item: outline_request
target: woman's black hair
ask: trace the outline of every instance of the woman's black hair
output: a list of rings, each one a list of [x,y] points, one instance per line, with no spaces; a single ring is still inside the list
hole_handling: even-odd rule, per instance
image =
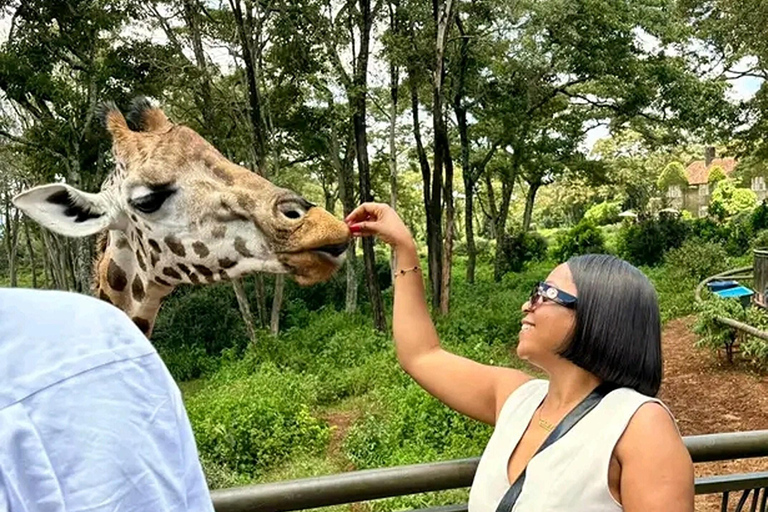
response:
[[[657,296],[654,288],[646,276],[638,269],[625,261],[610,255],[590,254],[571,258],[567,262],[577,290],[576,323],[573,337],[560,353],[561,356],[606,381],[622,387],[628,387],[648,396],[657,396],[662,376],[661,335],[661,320]]]

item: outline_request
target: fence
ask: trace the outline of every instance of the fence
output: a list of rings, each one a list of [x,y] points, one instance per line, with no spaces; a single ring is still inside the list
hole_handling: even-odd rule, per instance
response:
[[[326,476],[219,490],[212,493],[216,512],[286,512],[353,503],[412,494],[470,487],[479,459],[466,459],[350,472]],[[707,462],[768,456],[768,430],[687,436],[683,439],[694,462]],[[768,472],[697,478],[696,483],[696,494],[722,494],[722,511],[728,511],[731,504],[736,505],[735,512],[741,512],[749,504],[751,511],[766,511]],[[452,506],[423,509],[417,512],[467,512],[467,504],[457,504]]]

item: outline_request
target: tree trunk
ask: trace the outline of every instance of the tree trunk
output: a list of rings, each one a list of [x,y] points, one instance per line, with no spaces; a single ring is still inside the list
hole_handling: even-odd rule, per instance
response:
[[[367,73],[369,53],[370,34],[373,22],[373,14],[371,10],[370,0],[359,0],[359,5],[361,17],[360,47],[355,70],[353,89],[350,99],[353,107],[353,120],[359,176],[360,196],[361,202],[372,201],[371,191],[366,120],[366,109]],[[367,284],[375,328],[383,332],[387,327],[381,295],[375,269],[374,240],[370,237],[364,237],[362,242]]]
[[[261,327],[265,327],[267,324],[267,316],[266,293],[263,274],[259,273],[255,275],[255,290],[257,305],[258,320]]]
[[[452,182],[453,184],[453,163],[450,154],[450,148],[445,146],[445,161],[446,175],[445,186],[446,208],[446,220],[445,237],[443,253],[442,274],[440,312],[444,315],[449,312],[450,302],[450,289],[452,273],[452,261],[455,217]]]
[[[258,55],[254,55],[255,49],[251,37],[254,31],[243,15],[241,0],[228,0],[233,11],[236,26],[242,49],[242,58],[244,62],[248,89],[249,113],[254,139],[254,149],[258,171],[261,175],[266,173],[267,139],[263,123],[262,103],[256,71]],[[246,9],[250,9],[250,3],[246,1]]]
[[[26,241],[27,251],[29,255],[31,267],[32,275],[32,284],[33,288],[37,288],[37,271],[35,258],[35,254],[32,246],[30,234],[29,223],[28,221],[24,221],[24,228]]]
[[[200,6],[197,0],[183,0],[183,17],[188,28],[196,63],[201,75],[201,80],[199,94],[200,102],[199,107],[201,111],[203,118],[207,135],[215,139],[215,129],[213,116],[215,112],[212,102],[212,96],[210,78],[207,66],[199,22],[199,13]]]
[[[525,232],[529,231],[531,222],[533,207],[534,207],[535,197],[539,188],[540,188],[541,184],[540,182],[534,182],[529,184],[529,188],[526,197],[526,203],[524,213],[523,224],[522,228]]]
[[[9,205],[10,201],[6,201],[6,233],[10,283],[10,287],[18,287],[17,274],[17,263],[19,235],[19,212],[17,209],[11,216]]]
[[[399,81],[399,66],[395,64],[393,60],[390,64],[390,88],[389,131],[389,159],[390,181],[390,204],[393,210],[397,210],[398,195],[397,182],[397,164],[396,141],[396,134],[398,103]],[[398,34],[398,14],[390,2],[390,29],[393,34]],[[393,274],[397,271],[397,265],[395,252],[393,248],[390,251],[390,266]]]
[[[284,274],[277,274],[275,277],[275,284],[271,314],[270,325],[270,330],[272,335],[276,335],[279,333],[280,319],[280,313],[282,305],[285,285],[285,278]]]
[[[494,228],[496,236],[496,252],[494,266],[494,281],[499,282],[502,276],[502,261],[503,253],[501,249],[504,237],[514,183],[517,175],[517,170],[515,166],[511,176],[507,176],[502,185],[502,200]]]
[[[233,278],[232,283],[240,311],[250,340],[253,346],[257,347],[257,337],[255,328],[253,323],[253,319],[248,299],[243,286],[241,278]]]

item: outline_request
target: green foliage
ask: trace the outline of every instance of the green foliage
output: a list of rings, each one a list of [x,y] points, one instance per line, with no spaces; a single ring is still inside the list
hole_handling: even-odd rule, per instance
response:
[[[721,181],[727,178],[724,170],[720,165],[716,165],[711,167],[709,173],[708,180],[708,184],[716,184]]]
[[[678,161],[673,161],[666,165],[659,175],[657,181],[657,186],[661,191],[665,191],[672,186],[681,186],[687,184],[684,165]]]
[[[590,222],[598,226],[612,224],[619,221],[620,203],[614,202],[604,202],[595,205],[588,209],[584,215],[584,221]]]
[[[556,245],[552,251],[553,258],[558,262],[562,262],[566,261],[573,256],[592,253],[605,253],[605,242],[602,231],[589,221],[584,221],[569,230],[559,234]]]
[[[751,243],[751,249],[768,249],[768,229],[765,229],[758,232],[752,240]]]
[[[753,211],[751,217],[751,223],[753,231],[756,232],[763,230],[768,229],[768,205],[764,199]]]
[[[729,318],[743,322],[747,322],[747,313],[738,300],[734,299],[720,299],[715,297],[698,304],[696,308],[698,315],[693,331],[700,336],[697,345],[715,350],[723,349],[726,343],[732,341],[734,334],[733,329],[716,321],[717,317]]]
[[[501,270],[503,274],[509,272],[520,272],[528,261],[538,261],[545,258],[547,250],[547,244],[544,238],[538,233],[534,231],[528,231],[514,230],[510,233],[506,233],[502,239],[502,243],[500,249],[502,253]]]
[[[689,228],[682,219],[668,216],[658,219],[650,219],[635,223],[622,225],[618,244],[620,256],[633,264],[652,266],[660,264],[663,260],[666,251],[681,246],[689,233]]]
[[[742,255],[749,250],[754,233],[751,220],[751,211],[744,210],[737,213],[730,219],[725,227],[725,231],[728,235],[725,245],[726,252],[732,256],[738,256]]]
[[[734,180],[730,179],[725,179],[718,182],[711,196],[710,212],[721,219],[731,216],[741,211],[750,209],[754,207],[757,199],[755,193],[749,189],[743,188],[737,188]]]
[[[699,281],[713,275],[728,269],[729,264],[726,252],[719,244],[704,241],[700,239],[690,238],[679,247],[671,250],[665,255],[666,265],[684,277],[689,277]]]
[[[229,468],[241,475],[255,477],[297,453],[318,453],[325,448],[329,439],[328,425],[312,416],[306,403],[312,403],[317,383],[290,370],[279,370],[274,364],[262,363],[256,373],[220,374],[206,387],[199,391],[185,402],[201,457],[223,468]]]

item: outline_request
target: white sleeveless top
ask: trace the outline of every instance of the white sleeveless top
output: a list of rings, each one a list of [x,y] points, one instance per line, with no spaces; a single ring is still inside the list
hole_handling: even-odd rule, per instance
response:
[[[619,388],[610,393],[562,437],[553,444],[532,458],[527,467],[525,480],[519,497],[513,509],[514,512],[556,512],[576,510],[583,512],[614,512],[624,510],[613,497],[608,486],[609,463],[615,446],[635,412],[642,404],[651,401],[664,405],[660,400],[639,393],[629,388]],[[530,422],[535,412],[547,394],[549,382],[545,380],[531,380],[522,385],[509,396],[500,412],[494,431],[482,455],[469,495],[469,512],[494,512],[510,485],[508,478],[508,461]]]

